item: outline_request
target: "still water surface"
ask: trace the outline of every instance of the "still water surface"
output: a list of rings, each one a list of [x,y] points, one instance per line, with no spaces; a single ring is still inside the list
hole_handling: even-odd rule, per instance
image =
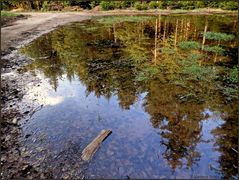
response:
[[[33,100],[42,107],[23,126],[23,133],[32,135],[22,142],[22,151],[25,156],[29,156],[34,165],[42,167],[53,174],[54,178],[77,178],[81,177],[96,178],[200,178],[237,178],[237,111],[236,94],[237,86],[235,82],[226,80],[236,71],[237,51],[236,35],[237,17],[224,15],[210,16],[194,16],[176,15],[172,16],[121,16],[98,18],[92,20],[65,26],[41,37],[21,49],[22,53],[35,60],[24,68],[42,81],[38,86],[28,85],[28,92],[25,98]],[[89,163],[84,163],[80,160],[82,149],[103,129],[109,129],[113,132],[104,142],[93,158]],[[225,33],[228,37],[210,37],[210,32]]]

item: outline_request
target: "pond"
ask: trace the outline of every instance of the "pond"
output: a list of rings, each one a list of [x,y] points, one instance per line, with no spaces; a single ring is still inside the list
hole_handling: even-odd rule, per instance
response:
[[[98,18],[61,27],[48,34],[42,36],[24,47],[19,51],[34,60],[24,67],[24,72],[28,72],[39,79],[41,83],[36,86],[31,84],[26,85],[28,89],[25,99],[32,100],[41,107],[29,117],[29,121],[21,124],[24,136],[21,140],[22,154],[30,160],[35,166],[42,167],[56,178],[168,178],[237,178],[238,133],[237,122],[237,75],[238,71],[237,62],[238,57],[236,36],[237,28],[237,17],[228,15],[159,15],[155,16],[112,16]],[[103,143],[90,162],[82,162],[81,157],[81,152],[99,133],[103,129],[109,129],[113,132]]]

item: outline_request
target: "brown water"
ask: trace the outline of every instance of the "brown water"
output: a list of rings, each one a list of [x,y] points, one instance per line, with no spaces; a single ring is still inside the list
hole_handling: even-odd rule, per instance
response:
[[[42,107],[31,116],[29,121],[22,125],[24,135],[31,134],[22,143],[22,153],[35,164],[53,173],[55,178],[77,178],[81,177],[94,178],[230,178],[237,178],[238,133],[237,126],[237,86],[235,75],[238,71],[236,65],[237,61],[236,22],[237,17],[224,15],[212,16],[194,16],[176,15],[172,16],[137,16],[105,17],[61,27],[54,31],[37,39],[20,51],[35,60],[24,69],[39,78],[41,82],[39,86],[27,85],[29,91],[24,98],[33,100]],[[104,142],[91,161],[87,163],[80,161],[81,153],[84,148],[103,129],[109,129],[113,132]],[[207,32],[220,33],[212,36],[206,36]],[[227,39],[226,34],[232,38]]]

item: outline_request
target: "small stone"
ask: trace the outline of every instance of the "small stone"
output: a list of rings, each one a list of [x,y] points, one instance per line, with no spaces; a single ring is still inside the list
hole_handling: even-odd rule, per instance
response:
[[[27,138],[31,136],[31,134],[27,134],[26,136],[25,134],[25,138]]]
[[[17,118],[15,117],[12,122],[13,124],[17,124]]]

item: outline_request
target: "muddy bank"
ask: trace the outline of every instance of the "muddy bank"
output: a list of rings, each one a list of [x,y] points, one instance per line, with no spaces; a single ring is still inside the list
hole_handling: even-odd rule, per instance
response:
[[[5,27],[9,26],[14,25],[14,21],[15,22],[22,19],[27,19],[27,16],[22,15],[18,15],[18,16],[13,17],[15,16],[2,16],[1,19],[1,26],[2,28]]]
[[[90,17],[85,15],[53,14],[29,13],[31,14],[24,14],[24,17],[28,15],[28,18],[18,20],[14,22],[10,22],[9,26],[2,28],[1,39],[1,48],[2,52],[1,57],[1,136],[1,167],[2,169],[1,178],[5,179],[9,179],[21,177],[30,178],[38,177],[45,178],[51,178],[52,176],[51,172],[46,172],[26,162],[28,157],[24,155],[22,151],[19,150],[19,146],[18,137],[21,137],[21,129],[19,123],[20,120],[26,121],[39,107],[35,106],[33,102],[23,102],[21,101],[26,89],[26,84],[39,85],[38,79],[27,73],[21,74],[19,73],[24,70],[21,68],[31,60],[18,54],[17,49],[21,46],[32,41],[36,38],[55,29],[57,27],[71,22],[80,21],[87,19]],[[27,136],[22,138],[27,138],[31,135],[25,135]]]

